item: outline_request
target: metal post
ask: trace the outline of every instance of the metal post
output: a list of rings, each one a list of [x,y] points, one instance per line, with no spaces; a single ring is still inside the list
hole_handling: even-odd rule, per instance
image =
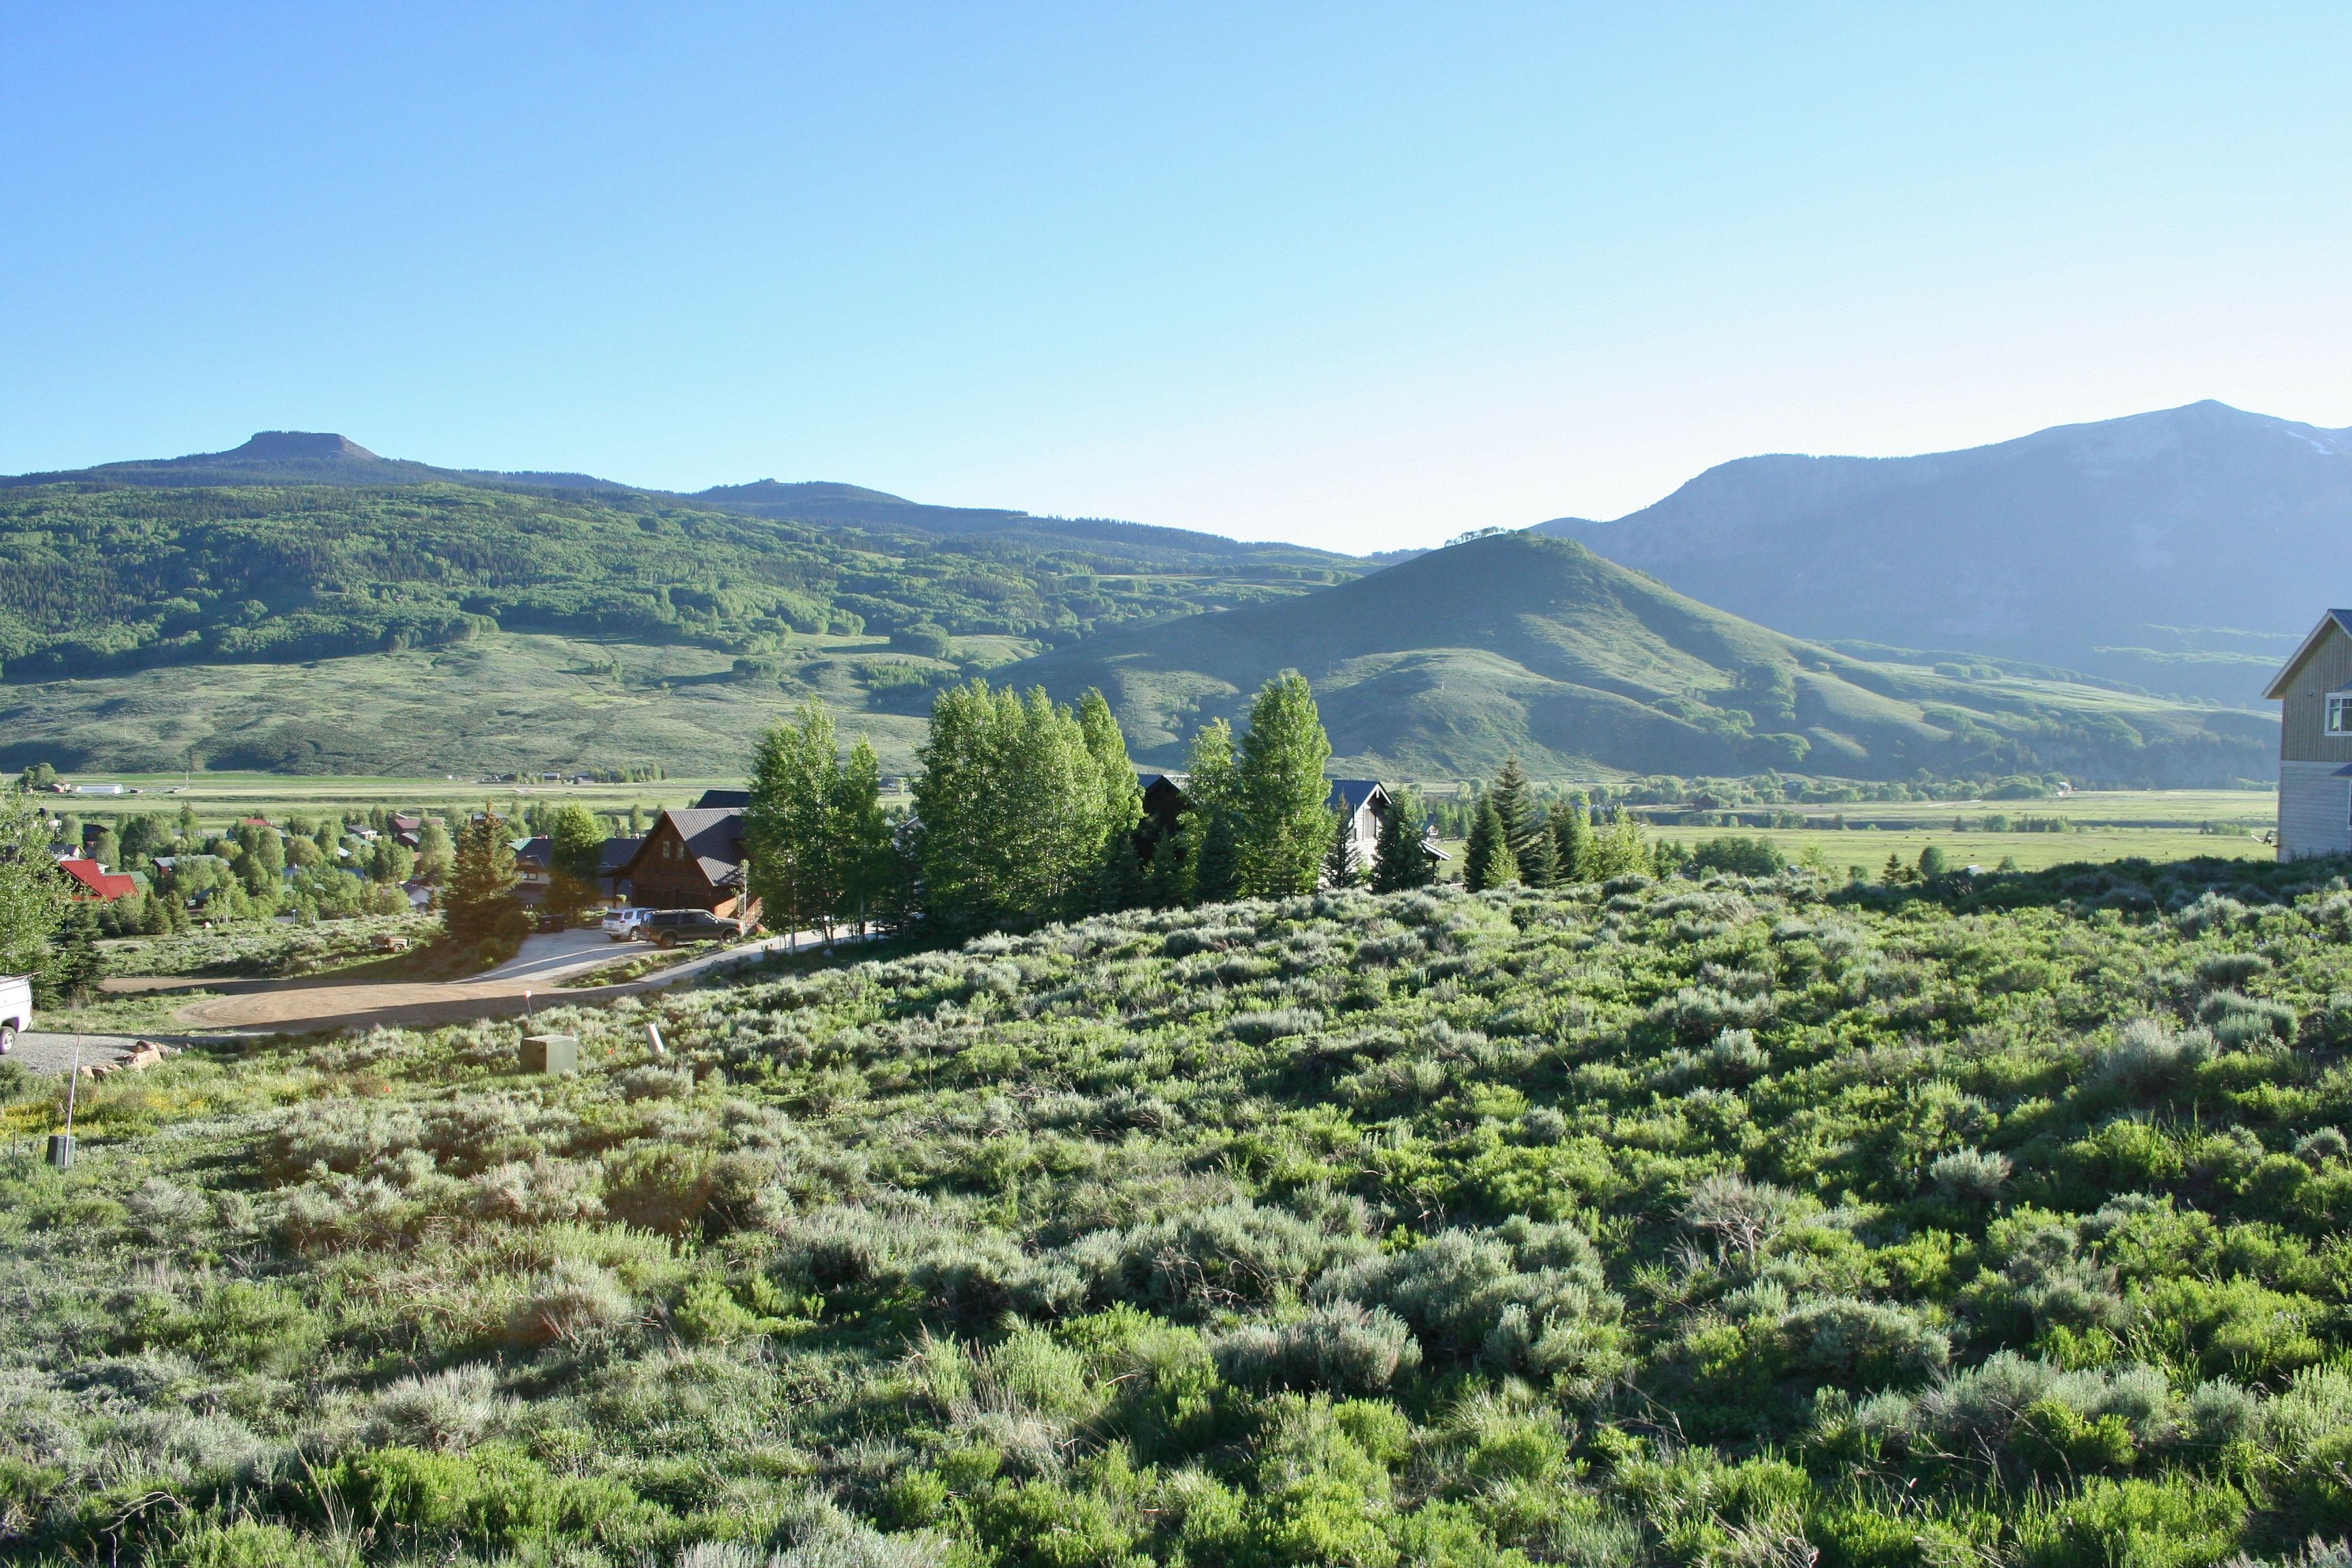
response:
[[[72,1129],[78,1102],[78,1089],[83,1049],[83,1042],[79,1029],[68,1079],[68,1098],[63,1132],[51,1135],[48,1144],[48,1161],[52,1167],[62,1172],[70,1169],[73,1163],[75,1142]]]

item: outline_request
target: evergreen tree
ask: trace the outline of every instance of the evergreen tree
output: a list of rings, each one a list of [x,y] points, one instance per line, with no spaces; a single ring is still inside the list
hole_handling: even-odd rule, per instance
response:
[[[1321,873],[1321,881],[1324,886],[1336,889],[1356,887],[1364,879],[1365,868],[1359,863],[1349,816],[1343,810],[1332,810],[1331,815],[1331,839]]]
[[[1330,843],[1328,800],[1331,786],[1324,773],[1332,752],[1307,680],[1293,670],[1269,680],[1253,702],[1248,731],[1242,741],[1234,773],[1241,889],[1246,896],[1279,898],[1313,890]]]
[[[79,1007],[89,1003],[109,969],[105,953],[96,943],[101,933],[100,912],[88,903],[68,907],[49,942],[46,957],[33,975],[41,1005]]]
[[[1479,802],[1465,854],[1465,887],[1475,893],[1503,887],[1517,879],[1517,872],[1500,812],[1490,797]]]
[[[370,853],[367,869],[370,881],[378,886],[386,887],[396,886],[407,880],[414,869],[415,858],[414,853],[389,834],[379,836]]]
[[[1435,864],[1423,847],[1425,807],[1417,791],[1404,788],[1391,797],[1391,808],[1382,818],[1372,877],[1372,889],[1379,892],[1391,892],[1428,886],[1435,880]]]
[[[1889,886],[1899,885],[1908,879],[1909,872],[1903,863],[1897,852],[1890,851],[1881,874],[1881,882]]]
[[[1555,837],[1548,821],[1539,821],[1529,837],[1525,852],[1515,854],[1521,882],[1532,889],[1548,889],[1559,881]]]
[[[1116,835],[1105,857],[1095,908],[1108,912],[1143,907],[1152,900],[1146,867],[1139,852],[1133,833]]]
[[[1157,816],[1147,816],[1139,826],[1135,840],[1143,872],[1142,903],[1152,908],[1178,908],[1192,901],[1192,867],[1187,858],[1181,818],[1173,831],[1166,829]]]
[[[1515,753],[1508,756],[1485,796],[1494,805],[1515,858],[1522,856],[1542,826],[1536,809],[1531,786],[1520,761]]]
[[[507,822],[486,803],[481,813],[460,826],[454,847],[450,873],[442,895],[446,929],[452,941],[468,948],[520,934],[525,918],[510,895],[517,879]]]
[[[1590,869],[1592,835],[1582,801],[1571,799],[1552,811],[1549,821],[1555,845],[1554,883],[1561,886],[1594,880]]]

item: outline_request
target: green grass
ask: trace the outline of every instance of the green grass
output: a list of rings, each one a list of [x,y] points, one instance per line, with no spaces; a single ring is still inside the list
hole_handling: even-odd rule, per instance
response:
[[[175,774],[187,756],[256,745],[284,760],[278,772],[332,778],[362,774],[430,778],[467,785],[446,795],[479,795],[479,773],[659,766],[676,775],[738,775],[761,729],[804,697],[820,693],[844,712],[844,729],[869,736],[891,770],[907,769],[924,724],[919,716],[866,711],[867,693],[842,656],[851,650],[883,652],[875,639],[824,639],[794,653],[784,681],[730,679],[728,657],[692,647],[599,643],[558,637],[488,634],[460,647],[321,660],[312,665],[199,665],[150,669],[99,679],[0,685],[0,732],[41,738],[36,749],[55,759],[89,758],[160,780]],[[615,798],[649,799],[642,785]]]
[[[1972,891],[1860,889],[1803,875],[1495,896],[1357,894],[1115,917],[824,969],[808,953],[730,983],[534,1020],[582,1038],[578,1077],[520,1075],[513,1022],[202,1051],[87,1089],[76,1171],[0,1155],[0,1261],[17,1458],[0,1467],[0,1535],[22,1560],[323,1563],[2221,1563],[2241,1551],[2272,1560],[2350,1527],[2337,1467],[2352,1456],[2352,900],[2335,868],[2206,862],[2072,867]],[[0,1117],[22,1139],[55,1122],[54,1087],[16,1082]]]
[[[1488,776],[1513,752],[1539,778],[1584,779],[1612,773],[1754,775],[1769,770],[1865,780],[2038,773],[2061,765],[2082,780],[2153,787],[2221,784],[2268,772],[2278,741],[2269,713],[2159,700],[2074,681],[1957,679],[1921,666],[1862,659],[1777,633],[1681,595],[1564,540],[1507,532],[1433,552],[1314,595],[1212,615],[1111,627],[1013,669],[1066,697],[1094,685],[1109,694],[1138,758],[1178,766],[1191,731],[1205,717],[1238,715],[1267,676],[1292,667],[1312,680],[1338,757],[1346,772],[1447,777]]]

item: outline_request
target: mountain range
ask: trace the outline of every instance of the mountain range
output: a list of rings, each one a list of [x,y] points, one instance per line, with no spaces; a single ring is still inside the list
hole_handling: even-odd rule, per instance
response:
[[[1296,668],[1310,679],[1337,752],[1360,768],[1428,777],[1479,774],[1513,752],[1543,774],[1574,773],[1595,758],[1629,772],[1723,775],[1777,770],[1864,778],[2055,771],[2135,785],[2221,783],[2263,773],[2276,729],[2265,715],[2139,699],[2036,672],[1869,660],[1789,637],[1696,601],[1568,540],[1504,531],[1437,551],[1320,593],[1212,615],[1113,628],[1003,672],[1069,698],[1092,686],[1108,694],[1139,759],[1165,766],[1181,765],[1186,739],[1205,719],[1239,717],[1267,672]]]
[[[809,694],[860,715],[892,765],[907,765],[933,692],[971,674],[1111,693],[1142,761],[1171,765],[1201,719],[1234,713],[1278,668],[1309,673],[1348,765],[1430,777],[1485,773],[1514,749],[1547,773],[1800,771],[1856,777],[2054,770],[2119,783],[2219,783],[2266,773],[2275,725],[2266,712],[2156,698],[2118,682],[2177,691],[2253,668],[2305,616],[2269,558],[2195,573],[2178,565],[2218,537],[2337,561],[2344,435],[2204,405],[1909,460],[1763,457],[1711,469],[1658,505],[1606,524],[1569,519],[1423,553],[1367,559],[1141,524],[925,504],[848,484],[756,482],[680,495],[577,474],[486,472],[383,458],[338,435],[268,431],[231,451],[0,479],[0,765],[236,766],[342,772],[641,765],[713,771],[738,767],[764,717]]]
[[[2210,400],[2169,410],[2050,429],[1987,447],[1901,458],[1762,455],[1712,467],[1656,503],[1608,522],[1566,517],[1538,525],[1538,531],[1573,539],[1706,602],[1802,637],[2031,659],[2171,692],[2252,706],[2267,676],[2325,608],[2352,592],[2352,433],[2257,415]]]

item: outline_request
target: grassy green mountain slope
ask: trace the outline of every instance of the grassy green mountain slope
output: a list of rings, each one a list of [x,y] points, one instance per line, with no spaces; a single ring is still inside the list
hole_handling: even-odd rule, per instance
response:
[[[2067,868],[1968,891],[1834,890],[1804,877],[1480,896],[1353,895],[1106,918],[967,948],[538,1017],[583,1041],[578,1076],[518,1074],[516,1023],[202,1051],[85,1087],[76,1169],[49,1171],[18,1138],[0,1163],[11,1463],[0,1467],[0,1553],[46,1563],[629,1564],[1039,1568],[1070,1564],[1926,1568],[2305,1563],[2304,1542],[2352,1531],[2352,901],[2305,866]],[[55,1098],[8,1069],[10,1123],[37,1130]]]
[[[1002,516],[1001,526],[948,529],[908,502],[855,522],[757,516],[619,487],[547,488],[384,461],[336,437],[305,438],[288,454],[256,437],[261,448],[0,488],[0,766],[43,759],[79,766],[177,768],[192,754],[226,765],[404,771],[625,764],[737,766],[759,721],[736,710],[820,689],[844,707],[905,715],[965,661],[995,662],[1129,620],[1166,617],[1294,595],[1364,571],[1349,557],[1129,525]],[[717,689],[717,678],[735,657],[751,658],[763,689]],[[878,657],[891,633],[910,634],[898,656]]]
[[[2262,716],[2154,702],[2095,687],[1979,669],[1955,677],[1916,666],[1874,664],[1796,640],[1689,599],[1568,541],[1522,533],[1495,535],[1433,552],[1311,597],[1111,632],[1029,661],[1008,674],[1066,694],[1097,684],[1111,696],[1139,756],[1171,765],[1199,721],[1235,713],[1267,674],[1295,667],[1313,679],[1338,752],[1353,764],[1442,776],[1487,772],[1513,750],[1549,772],[1591,768],[1693,773],[1782,769],[1864,777],[2056,768],[2114,783],[2184,784],[2263,776],[2271,768],[2276,727]]]

